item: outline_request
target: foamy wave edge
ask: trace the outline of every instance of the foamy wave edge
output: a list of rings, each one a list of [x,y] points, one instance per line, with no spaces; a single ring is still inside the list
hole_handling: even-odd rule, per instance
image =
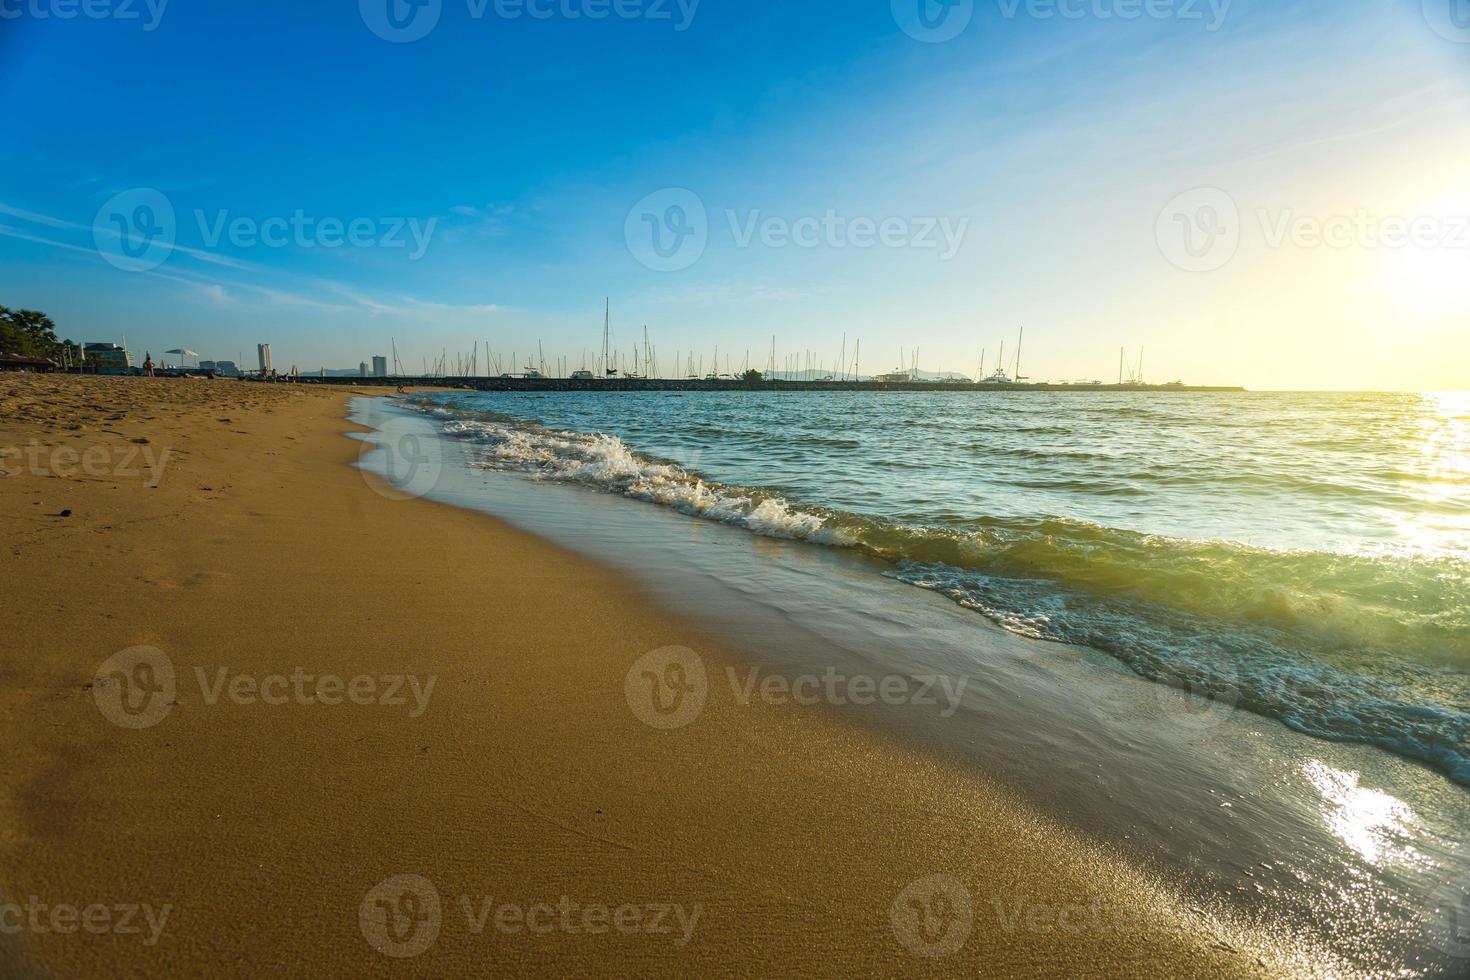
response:
[[[857,539],[827,525],[823,515],[795,508],[781,497],[746,488],[730,487],[706,481],[677,465],[641,457],[615,436],[581,433],[490,421],[470,420],[448,416],[443,422],[445,432],[473,444],[475,467],[525,473],[538,479],[580,484],[666,507],[687,514],[742,528],[766,536],[834,546],[855,546]]]

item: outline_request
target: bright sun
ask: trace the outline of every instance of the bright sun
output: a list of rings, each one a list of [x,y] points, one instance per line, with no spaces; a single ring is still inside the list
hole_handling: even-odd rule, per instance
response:
[[[1470,313],[1470,192],[1442,196],[1403,218],[1411,222],[1420,222],[1424,239],[1395,247],[1379,244],[1379,266],[1384,284],[1394,292],[1396,301],[1415,313],[1431,315]]]

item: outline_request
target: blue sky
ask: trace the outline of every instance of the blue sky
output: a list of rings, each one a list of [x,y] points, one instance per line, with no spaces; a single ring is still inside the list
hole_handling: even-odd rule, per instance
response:
[[[811,350],[829,365],[861,336],[865,373],[890,369],[914,346],[925,369],[969,372],[1026,324],[1028,376],[1111,378],[1120,346],[1147,348],[1150,377],[1262,387],[1470,388],[1470,234],[1456,229],[1470,211],[1470,15],[1466,0],[1410,0],[1356,5],[1275,0],[1153,0],[1156,16],[1122,17],[1144,0],[1064,0],[1067,16],[1042,0],[958,0],[947,41],[911,37],[918,0],[852,0],[839,4],[623,0],[625,17],[588,18],[599,0],[536,0],[547,17],[504,16],[513,0],[443,0],[432,30],[413,43],[388,42],[369,29],[389,0],[227,3],[91,0],[115,16],[61,18],[67,0],[0,0],[0,305],[45,309],[71,337],[231,358],[269,340],[279,367],[347,367],[397,345],[406,364],[489,341],[507,368],[537,346],[577,364],[599,343],[603,296],[611,296],[618,343],[630,348],[646,323],[666,374],[691,351],[765,364],[773,333],[783,354]],[[1203,192],[1224,191],[1240,241],[1197,267],[1168,238],[1176,200],[1195,221]],[[141,188],[159,191],[176,217],[149,268],[117,268],[113,215],[133,215]],[[1355,216],[1431,223],[1420,246],[1385,245],[1373,230],[1330,248],[1297,231]],[[646,236],[684,212],[702,231],[662,267]],[[331,220],[359,223],[358,242],[326,248]],[[272,222],[302,224],[275,246],[255,239]]]

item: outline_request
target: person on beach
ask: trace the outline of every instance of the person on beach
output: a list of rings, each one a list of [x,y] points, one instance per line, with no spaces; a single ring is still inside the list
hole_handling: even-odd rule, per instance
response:
[[[151,352],[147,352],[145,355],[145,360],[143,366],[144,372],[146,377],[154,377],[154,364],[151,358]]]

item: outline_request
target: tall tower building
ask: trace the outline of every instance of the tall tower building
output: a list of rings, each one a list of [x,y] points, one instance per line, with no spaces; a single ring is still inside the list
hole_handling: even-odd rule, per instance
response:
[[[384,356],[374,356],[372,359],[372,366],[373,376],[380,377],[388,377],[388,369],[387,358]]]
[[[258,352],[260,371],[269,372],[272,368],[270,343],[258,344]]]

